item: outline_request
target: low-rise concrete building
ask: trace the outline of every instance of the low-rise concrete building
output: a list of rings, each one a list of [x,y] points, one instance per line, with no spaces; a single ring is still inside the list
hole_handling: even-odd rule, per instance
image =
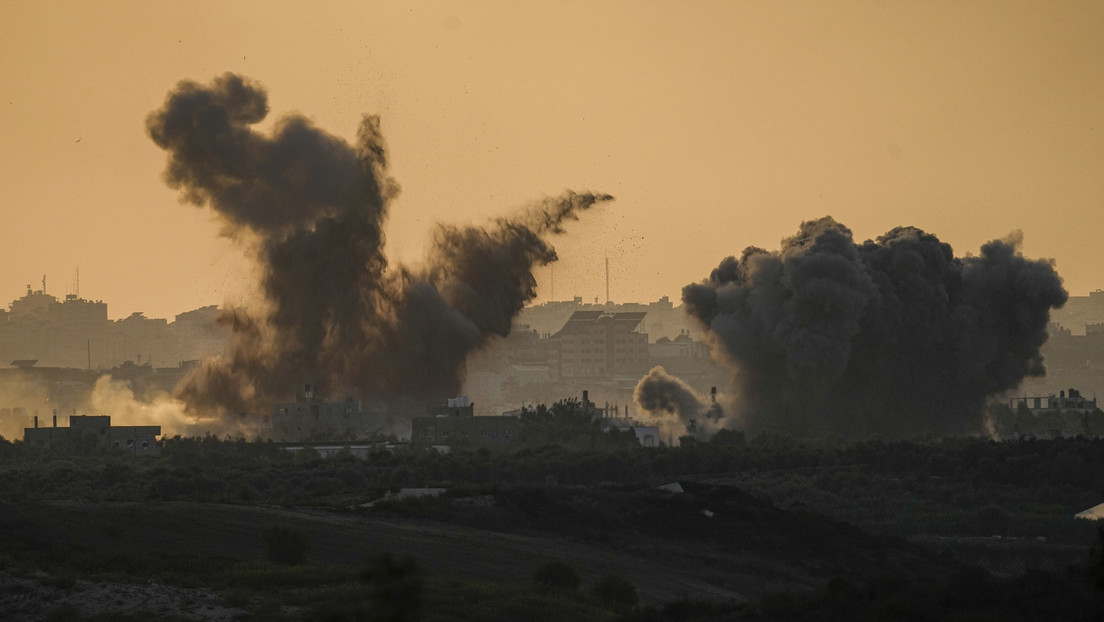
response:
[[[502,447],[514,444],[518,440],[519,418],[513,415],[487,416],[474,416],[474,404],[466,397],[448,399],[447,405],[442,405],[434,416],[419,416],[412,419],[412,443],[418,446],[492,448]]]
[[[308,384],[306,391],[301,398],[291,402],[278,403],[274,405],[272,419],[272,439],[278,441],[289,441],[331,439],[348,439],[363,438],[378,430],[382,424],[384,412],[382,403],[370,403],[367,409],[363,401],[350,397],[343,401],[334,402],[314,397]]]
[[[24,429],[24,442],[31,445],[45,448],[59,446],[75,449],[98,448],[115,448],[129,453],[151,455],[159,453],[157,438],[161,433],[161,426],[111,426],[111,417],[106,415],[74,415],[69,417],[69,427],[58,427],[56,414],[51,427],[38,427],[38,417],[34,418],[34,427]]]
[[[1014,410],[1023,407],[1035,414],[1048,411],[1061,411],[1087,413],[1093,413],[1097,408],[1096,398],[1084,398],[1077,389],[1071,388],[1067,391],[1061,391],[1059,396],[1012,397],[1009,406]]]
[[[608,431],[611,429],[616,429],[621,431],[630,430],[635,434],[640,445],[644,447],[655,447],[660,445],[660,429],[656,426],[648,426],[632,420],[620,418],[608,418],[603,421],[603,430]]]

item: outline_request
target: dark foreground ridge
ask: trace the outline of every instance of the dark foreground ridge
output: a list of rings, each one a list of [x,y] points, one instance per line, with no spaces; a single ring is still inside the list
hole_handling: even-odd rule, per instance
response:
[[[107,452],[68,453],[0,444],[0,606],[11,619],[368,620],[424,620],[570,620],[1045,619],[1047,611],[1060,611],[1067,620],[1086,620],[1101,607],[1104,560],[1099,547],[1089,556],[1093,526],[1071,515],[1094,502],[1104,444],[1081,439],[996,444],[975,439],[811,446],[780,437],[743,438],[731,432],[680,448],[577,450],[550,445],[504,454],[482,451],[442,454],[413,450],[375,451],[365,459],[346,454],[323,459],[307,450],[293,455],[274,443],[166,438],[158,458],[137,459]]]

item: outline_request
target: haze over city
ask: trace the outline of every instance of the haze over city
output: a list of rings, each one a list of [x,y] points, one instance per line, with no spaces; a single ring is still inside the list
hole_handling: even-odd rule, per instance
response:
[[[6,225],[0,274],[0,611],[5,620],[660,620],[1097,620],[1104,606],[1104,274],[1104,74],[1104,2],[703,1],[677,2],[135,2],[107,3],[0,2],[0,205]]]
[[[390,153],[389,173],[401,186],[384,227],[389,258],[415,264],[425,256],[435,223],[478,224],[567,189],[609,192],[617,201],[589,213],[553,241],[560,261],[537,270],[536,302],[577,297],[605,300],[604,261],[610,259],[610,297],[616,301],[678,300],[683,286],[706,277],[721,259],[751,245],[774,249],[804,221],[830,215],[853,230],[856,241],[874,238],[901,224],[925,229],[963,255],[1019,229],[1025,257],[1051,258],[1071,295],[1098,289],[1104,190],[1104,81],[1100,80],[1104,10],[1097,3],[727,3],[667,4],[558,3],[522,7],[507,3],[422,3],[415,6],[328,3],[305,12],[298,5],[263,3],[156,5],[125,2],[105,5],[8,3],[0,7],[3,24],[0,135],[0,207],[6,219],[6,257],[0,269],[0,300],[13,300],[46,277],[50,294],[75,293],[78,268],[81,297],[110,301],[112,318],[141,312],[164,318],[205,305],[253,300],[251,264],[207,209],[180,204],[177,191],[164,184],[165,153],[148,138],[144,120],[182,79],[204,84],[228,71],[250,77],[268,90],[270,113],[258,128],[266,132],[284,115],[300,112],[323,130],[353,143],[362,114],[377,114]]]

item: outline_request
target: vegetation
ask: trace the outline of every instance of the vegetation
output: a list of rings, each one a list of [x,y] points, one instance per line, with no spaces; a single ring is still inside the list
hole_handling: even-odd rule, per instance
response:
[[[1104,441],[1085,438],[999,442],[973,438],[846,442],[724,432],[677,447],[640,448],[633,439],[610,437],[569,403],[526,413],[520,445],[512,452],[465,451],[443,454],[406,447],[372,452],[365,461],[346,454],[322,460],[315,452],[290,453],[271,442],[211,437],[163,439],[158,457],[123,456],[109,451],[47,451],[0,439],[0,576],[36,578],[37,589],[76,593],[92,581],[156,583],[214,590],[246,619],[594,620],[939,619],[1028,619],[1044,606],[1078,620],[1101,604],[1104,540],[1092,524],[1071,515],[1104,501]],[[838,561],[819,570],[819,588],[777,592],[745,602],[681,599],[657,604],[638,580],[556,559],[535,559],[514,583],[490,582],[427,568],[421,560],[379,549],[337,552],[304,526],[279,513],[234,515],[231,508],[309,507],[344,512],[404,487],[445,487],[440,497],[405,498],[376,504],[376,513],[517,534],[552,534],[569,542],[635,554],[677,533],[679,546],[723,556],[756,555],[795,559],[807,554]],[[155,524],[162,532],[223,543],[220,554],[190,549],[187,542],[150,549],[147,543],[166,536],[134,533]],[[39,617],[95,619],[64,602]],[[656,486],[680,480],[693,495],[656,497]],[[908,552],[903,536],[922,544],[926,553]],[[144,619],[136,610],[114,619]],[[211,522],[215,503],[224,518]],[[703,507],[718,515],[701,519]]]

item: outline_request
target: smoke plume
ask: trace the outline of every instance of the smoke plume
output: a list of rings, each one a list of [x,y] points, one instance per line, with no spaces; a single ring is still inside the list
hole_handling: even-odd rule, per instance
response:
[[[739,414],[748,428],[795,434],[821,434],[905,436],[926,433],[980,433],[985,397],[1016,387],[1024,377],[1045,374],[1040,348],[1045,341],[1050,309],[1063,306],[1068,296],[1050,261],[1025,259],[1020,253],[1020,234],[983,245],[978,256],[955,257],[950,246],[914,227],[897,227],[876,240],[856,245],[848,228],[827,217],[803,223],[795,236],[784,240],[778,252],[748,247],[739,258],[726,257],[705,281],[685,287],[682,295],[689,313],[703,323],[717,355],[733,366]]]
[[[390,266],[384,252],[383,224],[399,185],[387,175],[388,154],[377,116],[364,116],[354,145],[325,132],[300,115],[280,119],[269,136],[250,128],[268,114],[267,94],[256,82],[228,73],[206,86],[185,80],[168,94],[165,104],[146,119],[149,136],[169,154],[164,178],[189,203],[213,208],[224,224],[224,234],[247,246],[260,266],[266,307],[261,313],[238,309],[225,313],[222,320],[233,328],[233,340],[226,355],[205,361],[176,391],[193,411],[265,411],[271,402],[289,398],[305,381],[315,384],[322,395],[339,391],[395,399],[413,397],[430,402],[459,392],[465,358],[494,336],[507,334],[513,317],[536,295],[533,269],[557,259],[545,237],[563,231],[562,223],[612,196],[569,191],[526,208],[515,217],[498,219],[486,227],[437,226],[427,262],[420,267]]]
[[[128,381],[113,378],[109,373],[97,378],[85,405],[85,412],[91,414],[102,413],[111,415],[111,424],[117,426],[140,425],[157,425],[161,427],[162,439],[174,436],[199,436],[210,434],[220,437],[227,436],[249,438],[257,437],[263,431],[258,427],[259,420],[248,420],[230,417],[202,420],[187,414],[184,404],[165,391],[154,389],[148,390],[138,397]]]
[[[711,403],[696,394],[690,386],[680,379],[667,373],[663,366],[656,366],[639,381],[634,391],[634,400],[638,407],[649,415],[652,423],[656,424],[667,437],[679,437],[688,434],[713,432],[723,426],[723,411],[717,403]]]

